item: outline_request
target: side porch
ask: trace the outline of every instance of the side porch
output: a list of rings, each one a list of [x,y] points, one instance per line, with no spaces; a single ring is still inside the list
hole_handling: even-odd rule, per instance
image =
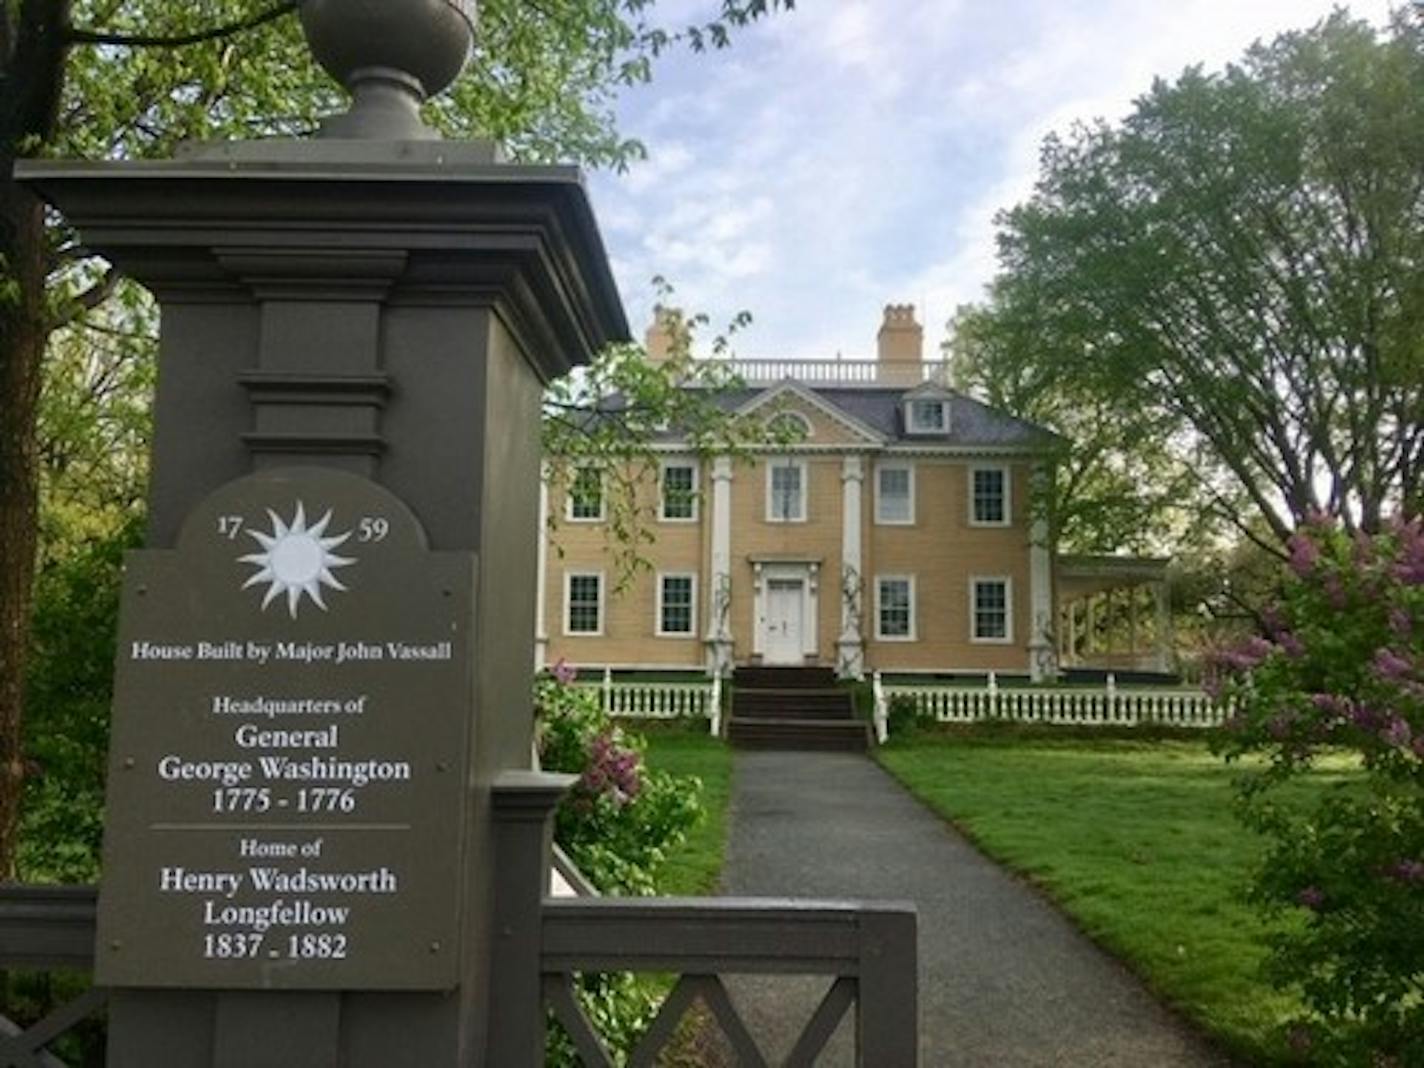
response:
[[[1070,681],[1104,681],[1110,673],[1122,681],[1129,679],[1145,682],[1174,680],[1176,670],[1170,600],[1170,558],[1105,555],[1069,555],[1056,558],[1057,625],[1055,630],[1060,671]]]

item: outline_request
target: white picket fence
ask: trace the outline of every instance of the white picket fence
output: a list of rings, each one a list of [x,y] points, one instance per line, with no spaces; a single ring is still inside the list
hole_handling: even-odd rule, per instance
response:
[[[720,734],[721,679],[717,676],[705,682],[615,682],[611,671],[605,671],[601,683],[577,683],[582,688],[599,691],[601,705],[605,713],[613,717],[639,719],[705,718],[709,720],[711,733]]]
[[[1103,687],[1008,688],[1000,686],[992,673],[985,688],[883,684],[877,673],[875,680],[877,733],[883,736],[890,703],[897,698],[910,699],[921,716],[949,723],[969,723],[987,720],[1074,726],[1162,726],[1182,728],[1209,728],[1221,725],[1226,711],[1201,690],[1156,688],[1120,689],[1111,674]]]

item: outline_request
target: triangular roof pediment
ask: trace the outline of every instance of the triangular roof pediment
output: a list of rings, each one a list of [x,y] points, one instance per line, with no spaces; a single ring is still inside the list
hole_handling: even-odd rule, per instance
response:
[[[902,397],[903,400],[926,398],[950,400],[955,396],[953,391],[933,381],[926,381],[912,388],[905,390]]]
[[[886,442],[885,436],[870,426],[796,381],[789,378],[758,393],[736,409],[738,415],[748,415],[780,401],[791,400],[790,410],[795,410],[798,406],[820,414],[844,430],[853,442],[880,445]]]

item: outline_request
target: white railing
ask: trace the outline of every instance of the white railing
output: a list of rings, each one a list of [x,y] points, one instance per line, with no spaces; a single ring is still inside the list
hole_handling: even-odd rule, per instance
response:
[[[874,360],[780,359],[742,359],[718,361],[719,366],[748,383],[778,382],[787,378],[808,384],[863,386],[913,386],[930,380],[948,386],[950,379],[950,368],[947,362],[884,363]]]
[[[607,714],[617,718],[650,719],[706,718],[712,721],[713,734],[719,730],[720,679],[703,682],[616,682],[611,672],[606,670],[600,683],[578,683],[582,688],[599,691],[602,710]]]
[[[1181,728],[1209,728],[1221,725],[1226,711],[1201,690],[1156,688],[1120,689],[1110,674],[1104,687],[1007,688],[1000,686],[992,672],[985,687],[883,685],[877,672],[875,680],[877,722],[888,715],[889,706],[895,699],[909,699],[920,716],[947,723],[970,723],[988,720],[1070,726],[1163,726]]]

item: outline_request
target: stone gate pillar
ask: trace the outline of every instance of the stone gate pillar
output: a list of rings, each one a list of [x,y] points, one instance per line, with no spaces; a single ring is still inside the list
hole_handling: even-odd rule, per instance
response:
[[[455,954],[451,981],[383,987],[381,959],[351,962],[356,985],[333,962],[331,984],[295,981],[303,966],[231,971],[241,982],[173,985],[159,970],[117,985],[110,1005],[110,1064],[117,1068],[466,1066],[487,1063],[495,901],[501,888],[491,788],[501,773],[528,768],[532,727],[529,672],[533,656],[542,387],[629,332],[588,199],[576,169],[500,164],[489,147],[436,142],[411,123],[423,79],[400,74],[398,54],[357,87],[368,103],[331,126],[340,139],[205,147],[169,163],[36,162],[22,176],[78,229],[86,245],[152,291],[163,307],[147,546],[173,552],[203,501],[243,477],[299,470],[319,485],[329,470],[375,483],[364,499],[392,499],[407,508],[431,552],[469,560],[473,589],[454,591],[453,627],[468,638],[469,679],[447,704],[419,705],[429,694],[410,693],[421,717],[455,716],[465,744],[437,769],[458,778],[449,813],[421,812],[422,794],[409,801],[419,820],[449,820],[452,907],[453,947],[430,943],[430,955]],[[262,613],[234,589],[234,609],[273,627],[291,626],[280,603]],[[111,811],[109,835],[148,833],[154,818]],[[155,874],[151,899],[101,902],[101,918],[146,911],[160,894]],[[100,950],[100,978],[114,956],[160,952],[116,937]],[[391,732],[402,710],[398,691],[379,711]],[[176,930],[165,954],[197,953]],[[413,712],[400,731],[435,729]],[[300,626],[323,627],[327,618],[311,607]],[[117,772],[150,775],[143,757]]]

